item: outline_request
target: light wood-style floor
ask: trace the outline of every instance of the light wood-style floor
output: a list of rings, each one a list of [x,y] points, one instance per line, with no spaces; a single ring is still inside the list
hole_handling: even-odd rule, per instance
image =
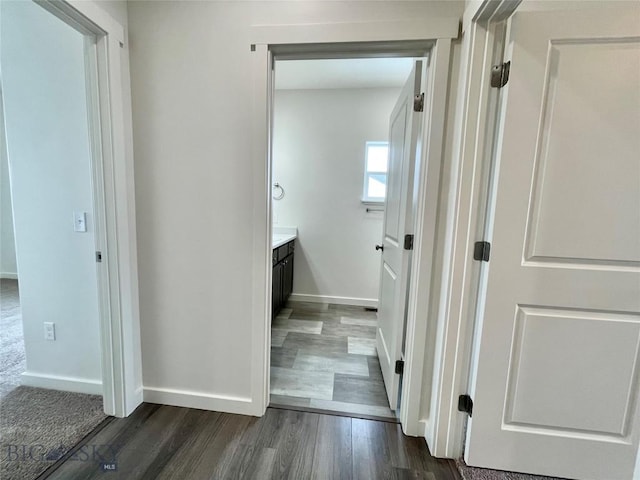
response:
[[[381,479],[404,479],[455,480],[459,479],[454,463],[450,460],[434,459],[429,453],[424,439],[404,436],[399,424],[271,408],[260,418],[175,407],[143,404],[128,418],[112,420],[99,431],[79,444],[71,455],[57,464],[55,471],[49,470],[44,478],[65,480],[82,479],[154,479],[204,480],[209,479]],[[112,468],[108,474],[103,471],[103,465]]]
[[[299,302],[290,302],[272,322],[271,373],[271,405],[304,408],[314,411],[338,412],[362,418],[384,419],[390,421],[397,421],[395,412],[390,408],[376,351],[377,314],[362,307]]]

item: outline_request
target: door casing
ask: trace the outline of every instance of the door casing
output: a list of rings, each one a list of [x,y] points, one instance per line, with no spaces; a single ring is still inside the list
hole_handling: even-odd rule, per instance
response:
[[[443,158],[446,105],[449,77],[451,42],[458,34],[458,18],[445,19],[331,24],[252,27],[250,48],[253,60],[253,112],[252,139],[254,210],[253,274],[252,297],[253,301],[252,352],[252,410],[255,415],[263,415],[269,402],[271,267],[270,242],[271,234],[271,159],[273,104],[273,58],[309,58],[381,56],[395,55],[429,57],[429,65],[425,88],[425,119],[419,136],[416,175],[418,187],[414,198],[416,217],[414,230],[416,239],[412,261],[407,324],[407,346],[400,411],[400,420],[405,434],[424,436],[420,413],[422,390],[422,375],[425,359],[427,324],[425,303],[429,297],[436,232],[437,206],[441,166]]]
[[[448,182],[449,190],[445,216],[441,277],[437,279],[434,288],[439,288],[431,315],[436,324],[435,341],[436,354],[433,359],[431,384],[424,388],[429,389],[430,399],[425,426],[425,436],[433,456],[458,459],[463,453],[467,415],[458,410],[458,396],[469,391],[469,370],[475,323],[473,319],[477,303],[483,292],[479,291],[482,263],[473,260],[474,242],[482,239],[487,211],[487,197],[491,180],[491,157],[496,130],[500,91],[490,87],[488,73],[493,65],[501,62],[503,58],[505,23],[518,7],[520,0],[483,0],[469,5],[464,14],[462,25],[461,67],[457,92],[458,102],[453,137],[453,158]]]

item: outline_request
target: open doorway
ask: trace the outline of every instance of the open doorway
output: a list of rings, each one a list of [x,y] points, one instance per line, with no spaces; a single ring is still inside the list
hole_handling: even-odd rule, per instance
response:
[[[96,257],[99,242],[98,211],[105,206],[97,200],[94,176],[96,144],[95,126],[98,114],[91,103],[97,87],[92,82],[96,62],[95,37],[80,31],[34,2],[2,2],[2,91],[0,113],[2,117],[2,227],[1,334],[2,350],[0,402],[3,457],[1,466],[2,478],[33,478],[50,466],[107,417],[103,403],[103,370],[101,354],[100,294]]]
[[[273,252],[270,395],[271,406],[331,411],[358,417],[372,417],[396,421],[398,405],[397,384],[384,377],[379,358],[387,357],[378,318],[383,262],[389,163],[390,122],[398,104],[405,105],[399,98],[415,67],[414,57],[378,58],[359,58],[275,60],[275,74],[272,167],[272,206]],[[408,170],[397,174],[397,178],[406,178],[404,194],[409,183]],[[397,158],[405,155],[396,144]],[[395,301],[387,299],[387,305],[390,309]]]

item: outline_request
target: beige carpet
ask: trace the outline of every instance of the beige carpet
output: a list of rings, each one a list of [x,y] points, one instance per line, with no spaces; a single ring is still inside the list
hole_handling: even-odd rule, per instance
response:
[[[21,313],[17,280],[0,279],[0,398],[20,385],[21,375],[26,369],[25,350],[24,346]]]
[[[467,466],[463,460],[457,460],[456,465],[463,480],[563,480],[555,477],[541,476],[494,470]]]
[[[0,470],[0,480],[29,480],[35,478],[89,433],[106,418],[101,396],[80,394],[20,386],[20,375],[26,369],[18,286],[17,281],[2,279],[0,283]]]
[[[21,386],[6,394],[0,401],[0,434],[1,450],[0,479],[5,480],[26,480],[35,478],[74,446],[107,417],[103,412],[102,398],[100,396],[81,394]]]

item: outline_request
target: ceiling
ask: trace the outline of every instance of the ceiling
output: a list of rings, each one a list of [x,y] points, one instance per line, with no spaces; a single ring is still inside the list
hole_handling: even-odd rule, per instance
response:
[[[277,61],[275,67],[275,86],[276,90],[309,89],[368,88],[402,87],[409,75],[414,62],[414,58],[366,58],[362,59],[325,59],[303,60],[285,60]]]

